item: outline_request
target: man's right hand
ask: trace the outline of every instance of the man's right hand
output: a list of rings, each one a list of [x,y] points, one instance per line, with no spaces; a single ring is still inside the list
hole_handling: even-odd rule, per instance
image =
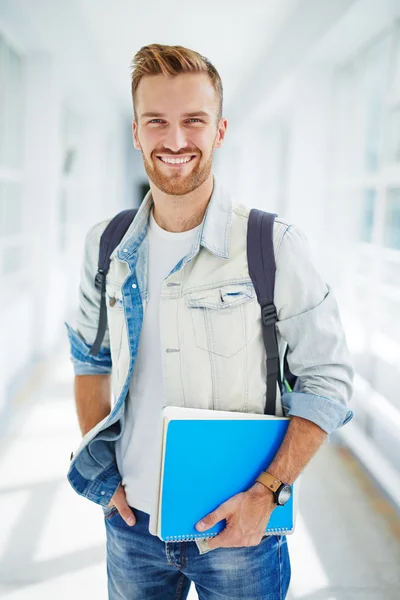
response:
[[[111,507],[115,506],[117,509],[120,515],[129,526],[135,525],[136,521],[135,516],[128,504],[126,498],[125,490],[122,484],[120,484],[116,492],[112,497],[110,503],[106,506]]]

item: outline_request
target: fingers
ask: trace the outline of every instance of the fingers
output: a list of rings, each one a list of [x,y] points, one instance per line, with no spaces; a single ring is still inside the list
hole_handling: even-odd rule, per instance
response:
[[[135,515],[127,503],[125,491],[124,486],[120,485],[111,500],[110,505],[114,505],[117,509],[120,515],[126,523],[130,526],[135,525],[136,521]]]
[[[226,531],[226,529],[219,534],[212,538],[207,539],[208,548],[213,549],[220,547],[232,547],[232,542],[229,541],[229,536]]]
[[[204,531],[209,529],[226,517],[221,505],[216,510],[209,514],[200,521],[195,526],[198,531]]]

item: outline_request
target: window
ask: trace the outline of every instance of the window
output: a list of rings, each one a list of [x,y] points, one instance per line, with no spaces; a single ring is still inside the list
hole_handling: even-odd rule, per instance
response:
[[[68,245],[73,241],[73,228],[78,218],[82,189],[81,174],[78,169],[79,151],[82,143],[83,131],[83,126],[77,114],[68,107],[64,105],[62,115],[61,140],[63,156],[63,160],[61,165],[60,182],[58,201],[59,248],[62,253],[67,253]]]
[[[22,268],[23,220],[22,184],[23,126],[23,76],[22,59],[8,43],[0,35],[0,277],[13,276],[20,273]]]
[[[383,34],[378,36],[348,61],[337,68],[335,80],[334,129],[333,197],[354,197],[354,201],[360,198],[357,227],[358,241],[400,251],[399,217],[400,161],[400,21]]]
[[[22,134],[23,130],[22,107],[23,94],[22,93],[22,62],[20,57],[8,46],[4,40],[0,37],[0,167],[17,168],[21,167],[22,161]]]
[[[350,245],[355,252],[349,259],[346,279],[352,287],[348,289],[348,310],[352,312],[360,328],[365,328],[371,340],[375,334],[384,335],[392,342],[400,345],[400,323],[398,318],[400,305],[400,22],[394,22],[387,29],[337,67],[335,75],[332,129],[333,142],[332,189],[329,197],[335,200],[331,209],[327,205],[331,230],[340,235],[344,227],[343,220],[350,221],[349,231],[355,233]],[[377,360],[369,341],[359,353],[367,365]],[[334,220],[337,207],[343,207],[339,213],[342,218]],[[380,362],[376,369],[383,373],[384,368]],[[377,388],[385,386],[369,379]],[[363,374],[370,377],[369,371]],[[353,223],[353,214],[357,220]]]
[[[369,48],[365,54],[364,77],[362,94],[364,101],[364,157],[366,170],[370,172],[378,171],[380,159],[380,149],[384,111],[386,95],[387,75],[389,66],[390,36],[386,35],[383,39],[378,40]]]
[[[334,104],[334,116],[333,114],[335,136],[334,143],[333,169],[337,178],[344,177],[357,170],[358,155],[357,133],[358,129],[354,126],[358,122],[360,112],[357,103],[357,86],[360,75],[358,63],[357,59],[352,62],[338,69],[336,74]]]
[[[384,231],[384,245],[389,248],[400,250],[400,187],[397,188],[389,189],[387,195]]]
[[[384,155],[385,161],[389,166],[397,166],[400,161],[400,20],[396,26],[394,31],[393,50],[393,54],[391,63],[388,102],[388,112],[385,135],[385,140]]]
[[[395,36],[394,53],[392,65],[391,88],[394,96],[398,98],[400,94],[400,22],[398,22],[396,26],[395,32]]]
[[[376,189],[367,189],[362,192],[361,214],[360,221],[359,240],[363,242],[370,243],[372,242],[374,219],[376,199]]]
[[[389,164],[400,163],[400,101],[399,105],[389,109],[388,122],[387,122],[385,146],[385,162]]]

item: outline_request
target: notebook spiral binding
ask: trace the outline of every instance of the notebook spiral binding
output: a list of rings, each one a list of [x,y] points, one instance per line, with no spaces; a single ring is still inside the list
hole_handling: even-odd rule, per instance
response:
[[[205,538],[211,538],[216,536],[217,534],[216,533],[212,533],[208,534],[198,533],[200,534],[191,534],[172,536],[166,536],[165,540],[168,541],[192,541],[196,539]]]
[[[218,533],[214,533],[206,534],[200,533],[198,534],[191,534],[172,536],[166,536],[165,541],[171,542],[192,541],[202,538],[202,539],[215,537]],[[287,532],[291,530],[287,528],[267,528],[265,534],[280,534],[284,535]]]

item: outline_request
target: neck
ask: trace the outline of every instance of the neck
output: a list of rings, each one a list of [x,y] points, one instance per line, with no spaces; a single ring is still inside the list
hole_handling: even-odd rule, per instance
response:
[[[163,229],[167,231],[177,233],[186,231],[194,228],[202,222],[207,207],[213,190],[213,176],[211,172],[209,176],[196,190],[185,195],[179,196],[170,195],[163,192],[156,187],[150,181],[150,186],[154,203],[154,218],[157,224]]]

